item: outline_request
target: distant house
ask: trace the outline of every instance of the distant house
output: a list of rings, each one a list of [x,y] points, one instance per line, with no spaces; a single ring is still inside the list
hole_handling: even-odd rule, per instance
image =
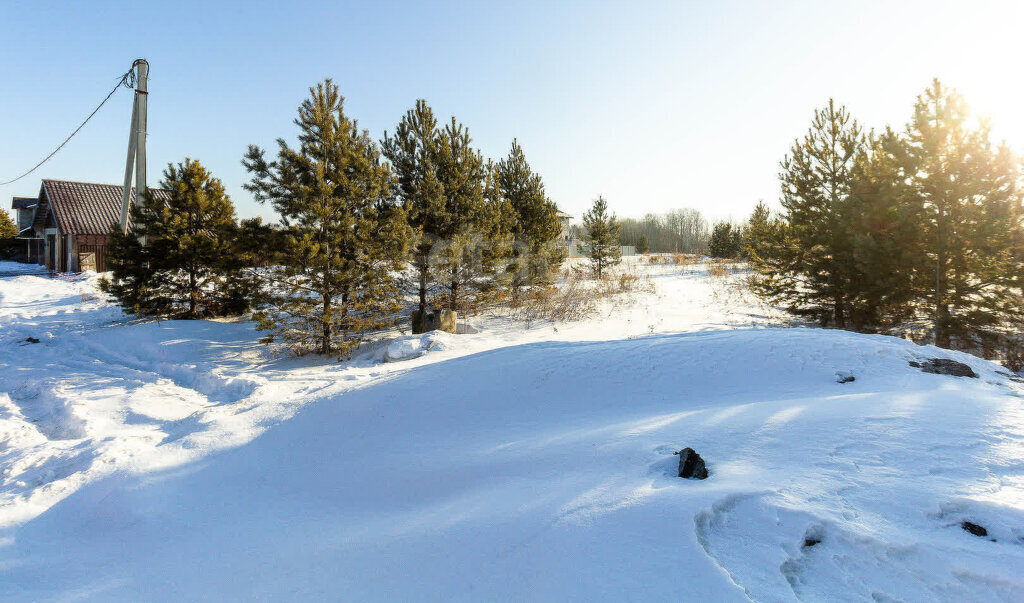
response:
[[[46,266],[50,270],[58,272],[76,272],[84,270],[106,271],[105,252],[113,227],[119,221],[122,198],[122,186],[54,180],[43,180],[38,198],[15,197],[12,206],[18,211],[19,237],[26,240],[27,261]],[[166,198],[167,191],[151,189],[157,199]],[[135,190],[131,190],[131,202],[135,203]]]
[[[23,250],[18,252],[20,257],[15,257],[28,263],[41,263],[38,259],[42,255],[41,241],[35,235],[32,226],[36,206],[38,202],[37,198],[19,197],[13,197],[12,208],[16,213],[16,223],[18,231],[17,239],[25,241],[25,246]]]
[[[561,232],[560,239],[563,245],[567,246],[570,244],[572,237],[570,226],[571,225],[572,215],[559,210],[557,212],[557,216],[561,226]]]

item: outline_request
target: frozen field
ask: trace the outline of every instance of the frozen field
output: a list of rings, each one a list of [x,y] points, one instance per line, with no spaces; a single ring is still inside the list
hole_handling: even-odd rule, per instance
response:
[[[780,327],[783,318],[744,291],[742,274],[712,277],[705,265],[637,267],[652,281],[654,290],[604,304],[596,317],[581,323],[527,325],[500,317],[470,318],[478,334],[406,336],[367,347],[350,363],[273,356],[248,322],[129,321],[96,292],[94,279],[62,280],[25,275],[0,280],[0,599],[76,598],[120,600],[202,599],[721,600],[1021,600],[1024,590],[1024,388],[984,360],[886,337]],[[970,363],[979,379],[924,374],[907,362],[939,356]],[[711,479],[693,482],[674,477],[677,449],[696,448],[709,463]],[[965,520],[987,528],[984,539],[960,529]],[[855,382],[836,383],[836,371],[853,373]]]

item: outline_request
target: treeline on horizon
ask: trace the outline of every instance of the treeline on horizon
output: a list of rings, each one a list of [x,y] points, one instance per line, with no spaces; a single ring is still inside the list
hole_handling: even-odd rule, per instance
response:
[[[833,102],[816,111],[807,134],[796,140],[780,165],[782,211],[774,214],[760,203],[743,229],[744,253],[757,275],[751,281],[757,293],[799,315],[816,319],[821,325],[860,331],[899,334],[1000,359],[1016,371],[1024,362],[1021,337],[1024,326],[1024,212],[1021,188],[1021,161],[1005,143],[993,145],[987,120],[972,120],[964,97],[936,80],[916,100],[910,120],[903,128],[866,132],[844,107]]]
[[[427,103],[420,99],[378,143],[345,112],[338,86],[328,79],[314,87],[298,109],[298,146],[279,138],[273,154],[251,145],[242,162],[253,178],[244,187],[277,212],[278,224],[265,224],[258,218],[239,221],[221,182],[193,158],[167,168],[161,185],[170,198],[156,203],[151,195],[131,209],[133,229],[126,234],[114,227],[108,252],[112,275],[100,283],[129,313],[193,318],[253,311],[266,342],[285,341],[296,351],[346,356],[371,332],[394,325],[406,290],[416,291],[420,320],[428,308],[457,312],[471,305],[518,296],[526,288],[549,286],[565,255],[556,205],[547,197],[541,177],[531,169],[517,140],[499,161],[487,160],[472,144],[468,129],[454,117],[441,122]],[[406,283],[404,268],[411,265],[415,277]]]

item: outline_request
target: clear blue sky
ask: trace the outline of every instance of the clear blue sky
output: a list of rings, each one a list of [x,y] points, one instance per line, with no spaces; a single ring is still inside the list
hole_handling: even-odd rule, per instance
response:
[[[454,115],[466,125],[485,156],[502,157],[516,136],[559,207],[577,216],[601,193],[621,217],[694,206],[712,217],[744,218],[758,200],[777,201],[777,166],[793,139],[806,131],[814,108],[835,97],[869,128],[906,123],[915,97],[936,75],[965,94],[971,106],[993,118],[997,133],[1020,152],[1024,139],[1021,29],[1024,13],[1019,2],[510,2],[147,2],[0,2],[0,182],[19,174],[47,154],[90,112],[137,56],[151,62],[148,147],[150,183],[156,183],[164,166],[188,156],[199,159],[225,182],[241,216],[273,215],[241,189],[248,177],[239,162],[249,143],[271,148],[276,137],[294,138],[292,119],[310,84],[332,76],[347,98],[346,110],[378,140],[418,98],[425,98],[440,116]],[[115,183],[122,179],[132,94],[122,89],[65,149],[39,171],[14,185],[0,187],[0,198],[7,209],[12,195],[36,195],[41,177]]]

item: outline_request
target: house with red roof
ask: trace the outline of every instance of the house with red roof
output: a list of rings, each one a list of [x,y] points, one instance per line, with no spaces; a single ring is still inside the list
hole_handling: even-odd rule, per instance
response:
[[[26,240],[27,261],[43,265],[54,272],[106,271],[106,247],[120,215],[123,188],[119,185],[112,185],[43,179],[37,198],[15,197],[11,206],[18,211],[19,238]],[[167,190],[149,189],[156,199],[166,199]],[[135,203],[135,188],[131,192],[131,203]]]

